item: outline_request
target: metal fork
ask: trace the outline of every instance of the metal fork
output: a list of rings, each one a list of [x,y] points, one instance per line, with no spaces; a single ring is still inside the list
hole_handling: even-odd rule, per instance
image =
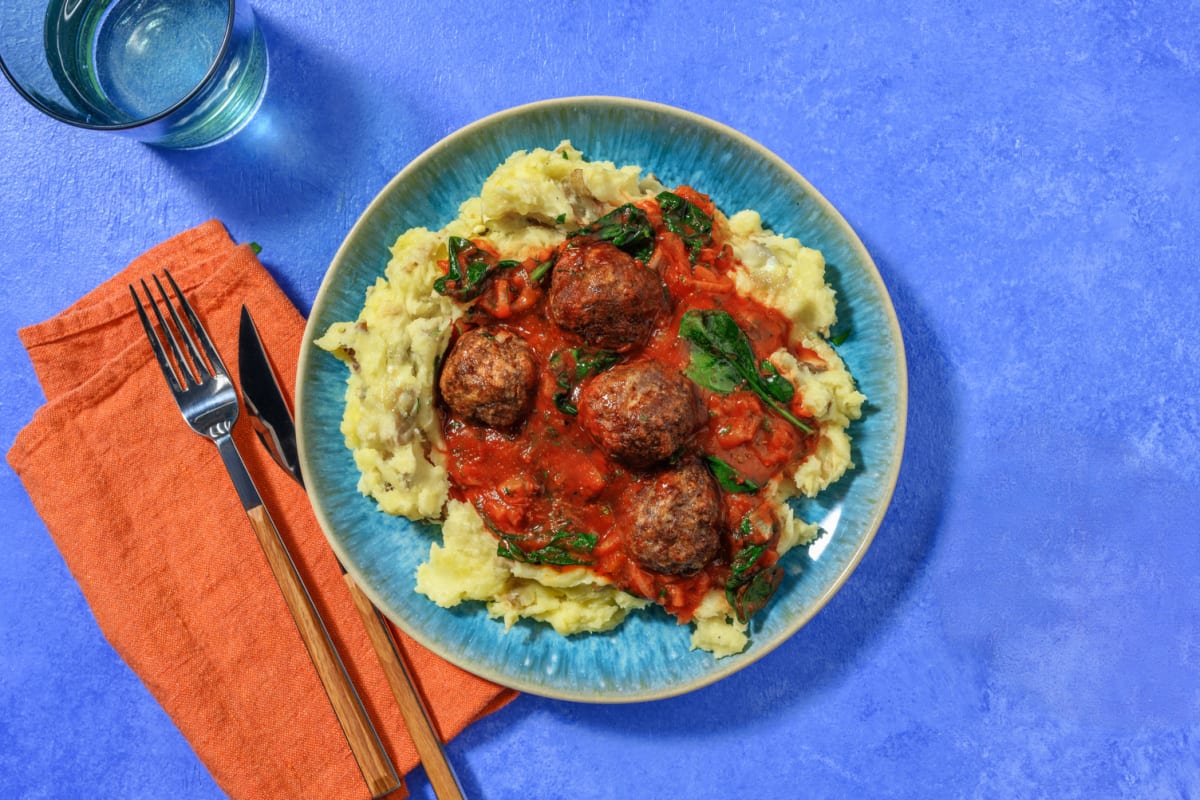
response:
[[[235,387],[213,343],[169,272],[163,271],[176,299],[173,304],[157,275],[152,278],[167,313],[166,317],[145,279],[140,285],[158,326],[157,330],[132,283],[129,288],[149,342],[185,421],[193,431],[210,439],[217,447],[334,710],[354,756],[373,797],[380,797],[397,788],[401,782],[355,689],[308,592],[233,442],[232,431],[240,409]],[[186,325],[175,305],[182,310]]]

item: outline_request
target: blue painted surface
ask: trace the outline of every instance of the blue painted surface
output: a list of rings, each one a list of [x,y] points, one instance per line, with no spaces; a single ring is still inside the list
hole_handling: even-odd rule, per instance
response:
[[[449,19],[434,6],[260,0],[272,65],[270,94],[254,126],[216,150],[174,154],[58,125],[29,111],[8,87],[0,87],[0,351],[5,369],[0,442],[6,448],[43,399],[14,330],[58,312],[154,242],[215,215],[240,239],[262,242],[265,261],[298,304],[307,310],[333,253],[359,213],[396,171],[444,135],[497,109],[553,96],[613,93],[670,103],[732,125],[782,156],[833,202],[865,241],[893,295],[909,355],[910,407],[905,462],[892,509],[857,572],[811,624],[763,660],[715,685],[679,698],[629,706],[587,706],[526,696],[465,732],[448,748],[474,797],[730,797],[755,786],[759,797],[1200,797],[1200,364],[1194,344],[1200,325],[1200,11],[1193,3],[853,4],[679,6],[674,4],[462,4]],[[177,731],[103,639],[17,478],[0,467],[5,575],[0,584],[0,798],[213,798],[222,796]],[[433,796],[417,774],[414,795]]]

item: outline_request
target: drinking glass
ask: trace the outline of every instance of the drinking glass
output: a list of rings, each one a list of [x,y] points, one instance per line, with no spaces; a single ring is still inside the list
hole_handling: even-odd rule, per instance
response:
[[[84,128],[117,132],[156,146],[184,149],[203,147],[225,140],[242,128],[258,109],[267,86],[268,62],[263,38],[250,6],[242,0],[0,0],[0,68],[15,88],[33,105],[58,120]]]

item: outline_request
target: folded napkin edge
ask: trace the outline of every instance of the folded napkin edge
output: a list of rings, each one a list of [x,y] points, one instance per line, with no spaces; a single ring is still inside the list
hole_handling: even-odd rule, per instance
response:
[[[211,260],[223,257],[234,248],[250,246],[236,244],[220,221],[214,219],[203,223],[157,245],[134,259],[114,275],[86,293],[61,311],[42,321],[19,328],[17,333],[26,349],[51,343],[135,312],[127,288],[136,278],[148,276],[165,268],[171,270],[182,290],[189,291],[204,282]]]
[[[130,338],[117,355],[98,365],[92,374],[64,393],[47,397],[46,403],[36,409],[32,418],[16,435],[6,454],[6,460],[12,470],[20,476],[33,453],[62,428],[58,421],[71,417],[82,407],[91,405],[116,391],[154,355],[143,333]],[[247,245],[234,246],[230,240],[229,246],[186,273],[187,283],[180,275],[179,284],[199,311],[220,305],[237,284],[233,270],[255,267],[254,253]],[[81,305],[93,292],[75,304],[79,308],[73,313],[80,323],[53,329],[54,318],[30,327],[38,329],[31,334],[37,344],[26,344],[27,350],[49,345],[92,328],[119,320],[136,312],[131,298],[118,296],[100,300],[96,305]],[[138,259],[117,276],[118,279],[142,260]],[[223,257],[224,263],[212,270],[212,261]],[[197,298],[196,290],[210,290]],[[167,388],[164,382],[163,392],[166,397]]]

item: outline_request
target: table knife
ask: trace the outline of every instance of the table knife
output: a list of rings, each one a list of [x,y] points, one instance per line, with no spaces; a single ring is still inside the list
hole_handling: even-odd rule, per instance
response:
[[[409,731],[438,800],[463,800],[463,790],[447,758],[442,744],[401,652],[384,617],[339,561],[343,576]],[[243,305],[239,333],[239,371],[245,404],[259,439],[273,459],[283,470],[303,487],[304,480],[298,457],[295,423],[274,369],[248,309]]]

